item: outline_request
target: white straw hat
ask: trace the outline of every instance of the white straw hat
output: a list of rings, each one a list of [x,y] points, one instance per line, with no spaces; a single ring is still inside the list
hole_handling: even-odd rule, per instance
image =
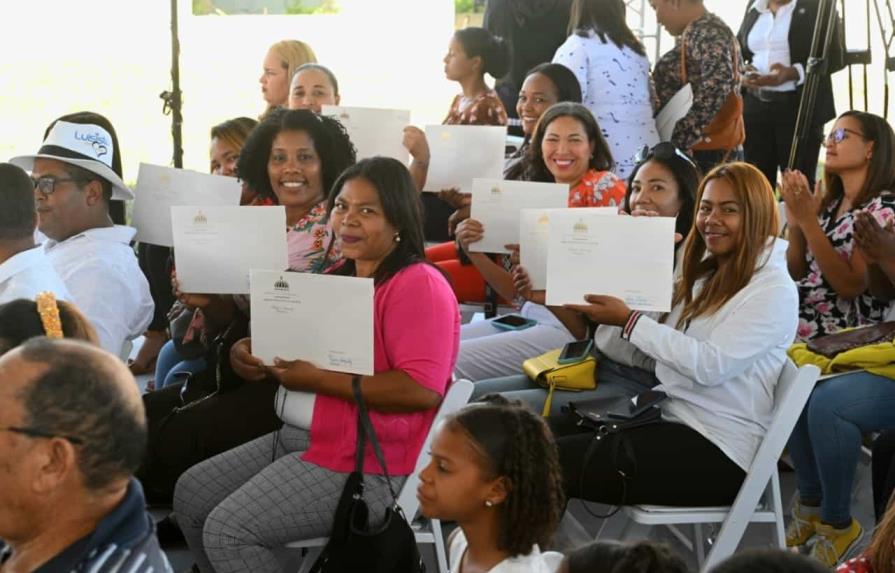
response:
[[[78,166],[97,175],[112,184],[112,199],[121,200],[131,200],[135,197],[133,193],[112,169],[112,158],[115,152],[112,138],[108,131],[94,124],[82,124],[58,121],[53,126],[36,155],[19,156],[11,159],[9,162],[31,172],[33,168],[34,160],[40,158],[51,159]]]

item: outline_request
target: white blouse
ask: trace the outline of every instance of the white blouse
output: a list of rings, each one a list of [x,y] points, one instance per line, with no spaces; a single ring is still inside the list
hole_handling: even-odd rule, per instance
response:
[[[607,38],[605,44],[592,29],[586,38],[573,33],[556,51],[553,61],[570,69],[576,76],[581,86],[583,104],[592,112],[608,141],[616,166],[614,171],[621,179],[627,179],[636,163],[634,157],[644,145],[653,146],[659,142],[652,105],[652,96],[649,59],[626,47],[620,48]]]
[[[513,557],[506,559],[490,569],[490,573],[555,573],[558,569],[563,558],[562,554],[555,552],[541,552],[538,546],[534,545],[531,552],[527,555]],[[449,549],[449,561],[451,573],[461,573],[461,562],[468,545],[463,529],[457,529],[453,536]]]

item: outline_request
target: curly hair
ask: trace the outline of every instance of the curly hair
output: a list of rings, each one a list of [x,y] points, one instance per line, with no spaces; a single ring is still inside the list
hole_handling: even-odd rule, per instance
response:
[[[505,503],[500,505],[500,533],[498,537],[498,548],[514,556],[529,554],[535,543],[544,546],[550,542],[561,517],[565,503],[557,449],[552,435],[544,420],[519,402],[511,402],[500,396],[490,395],[483,398],[483,402],[472,405],[461,410],[447,420],[448,427],[462,432],[467,436],[482,459],[484,472],[492,479],[503,477],[507,482],[508,493]]]
[[[595,145],[593,154],[590,159],[589,168],[599,171],[611,171],[614,165],[614,160],[609,146],[597,121],[587,107],[579,103],[571,102],[558,102],[546,110],[538,121],[529,146],[525,160],[526,164],[524,179],[529,181],[554,182],[555,178],[548,169],[542,155],[542,144],[548,126],[557,119],[564,117],[570,117],[581,123],[585,130],[589,142]]]
[[[567,554],[568,568],[569,573],[581,573],[593,571],[600,571],[608,573],[689,573],[685,561],[667,545],[648,541],[641,541],[630,545],[613,541],[597,541],[578,548]]]
[[[317,115],[308,110],[298,110],[276,109],[271,112],[250,133],[241,151],[237,165],[237,175],[262,197],[278,202],[273,192],[268,174],[268,163],[274,139],[282,131],[299,131],[307,133],[313,142],[321,162],[322,184],[327,195],[340,174],[356,162],[356,151],[344,127],[337,119]]]
[[[829,572],[828,568],[824,567],[820,562],[807,556],[778,549],[750,549],[737,554],[723,562],[713,569],[710,573],[751,573],[756,570],[765,573],[820,573]]]

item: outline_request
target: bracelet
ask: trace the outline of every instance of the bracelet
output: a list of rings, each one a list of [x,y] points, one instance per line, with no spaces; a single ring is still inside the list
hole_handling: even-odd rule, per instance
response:
[[[621,334],[621,338],[624,340],[629,341],[635,327],[640,318],[644,315],[639,311],[632,311],[629,315],[622,330]]]

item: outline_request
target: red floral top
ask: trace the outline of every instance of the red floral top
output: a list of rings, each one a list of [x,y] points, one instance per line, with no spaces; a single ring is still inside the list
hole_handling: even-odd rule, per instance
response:
[[[864,556],[860,556],[849,560],[842,564],[836,569],[836,573],[872,573],[873,570],[870,562],[868,558]]]
[[[442,124],[448,125],[493,125],[497,126],[506,125],[508,121],[506,111],[497,93],[493,90],[488,90],[464,105],[464,96],[458,95],[454,98],[449,112]]]
[[[622,206],[626,192],[626,184],[614,174],[608,171],[598,171],[591,169],[584,175],[579,183],[570,189],[568,201],[568,207],[572,208],[583,207],[593,207]]]

